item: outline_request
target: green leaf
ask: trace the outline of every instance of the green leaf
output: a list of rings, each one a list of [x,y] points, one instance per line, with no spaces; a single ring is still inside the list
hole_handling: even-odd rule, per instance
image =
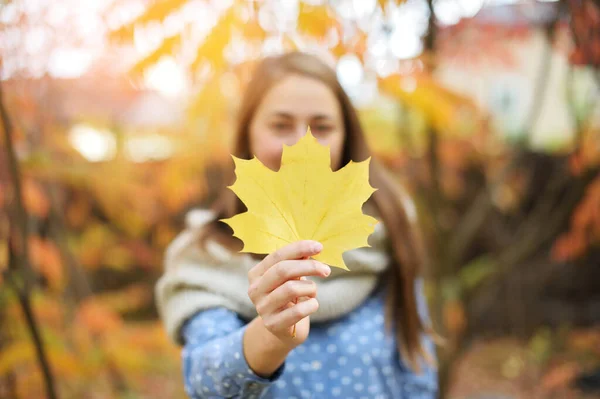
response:
[[[493,259],[491,259],[488,255],[484,255],[475,259],[462,268],[459,272],[459,279],[466,290],[471,290],[477,286],[484,279],[494,272],[496,266]]]

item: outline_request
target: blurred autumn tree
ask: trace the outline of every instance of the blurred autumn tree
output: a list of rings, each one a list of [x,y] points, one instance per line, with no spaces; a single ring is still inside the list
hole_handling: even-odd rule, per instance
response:
[[[0,82],[2,127],[0,159],[0,286],[0,397],[21,398],[58,397],[121,397],[133,393],[145,396],[153,392],[160,397],[183,396],[183,386],[171,377],[179,368],[178,354],[155,319],[152,295],[154,282],[160,273],[162,253],[181,225],[181,214],[202,194],[204,161],[197,150],[206,142],[186,128],[157,126],[131,126],[130,117],[119,118],[119,106],[125,111],[135,108],[139,99],[152,98],[102,70],[94,71],[91,78],[72,81],[52,78],[49,74],[52,51],[60,46],[85,46],[82,38],[49,22],[57,16],[55,3],[47,3],[35,10],[18,1],[2,5],[2,50],[0,57],[2,75],[11,77]],[[114,147],[111,155],[93,162],[74,149],[81,135],[103,132],[105,137]],[[174,151],[173,158],[156,157],[140,161],[131,150],[154,143]],[[46,47],[38,53],[25,52],[29,38],[37,32],[44,33]],[[92,151],[104,143],[92,140]],[[76,18],[67,11],[62,17]]]
[[[527,271],[539,279],[534,292],[557,271],[555,265],[567,261],[592,265],[600,235],[599,129],[591,119],[596,109],[596,97],[579,107],[573,89],[576,68],[589,68],[598,82],[599,16],[597,4],[591,0],[561,1],[550,6],[550,16],[533,27],[530,20],[518,29],[476,28],[477,35],[469,34],[469,20],[447,28],[436,19],[435,1],[409,1],[413,7],[427,8],[422,31],[423,53],[404,61],[388,48],[398,39],[394,18],[404,1],[380,1],[367,13],[348,14],[345,2],[278,2],[234,0],[229,2],[158,0],[149,3],[138,16],[110,33],[115,46],[128,47],[145,39],[156,42],[151,51],[131,68],[130,76],[135,85],[164,59],[174,58],[187,68],[192,94],[185,122],[175,127],[142,126],[131,129],[126,120],[88,115],[67,119],[56,104],[78,102],[63,95],[64,89],[43,79],[34,82],[39,91],[24,90],[27,83],[16,78],[2,83],[3,113],[2,165],[9,165],[11,153],[19,170],[1,168],[0,266],[4,272],[0,300],[1,335],[0,386],[11,397],[40,397],[42,384],[36,361],[48,357],[46,368],[48,391],[57,390],[64,397],[79,397],[94,393],[114,396],[151,389],[148,375],[161,376],[178,363],[176,350],[168,345],[159,324],[136,324],[124,321],[143,318],[151,308],[152,284],[160,273],[162,252],[179,228],[186,210],[208,196],[219,177],[210,166],[226,161],[232,118],[256,57],[265,53],[299,49],[327,53],[333,61],[352,59],[360,63],[364,75],[388,100],[360,109],[371,147],[413,192],[432,250],[432,262],[427,271],[427,287],[435,326],[449,341],[440,351],[442,392],[446,393],[452,364],[467,347],[498,302],[507,304],[504,326],[536,325],[525,317],[511,278]],[[473,99],[440,83],[439,68],[442,59],[458,60],[468,69],[486,62],[512,68],[510,40],[527,38],[539,30],[544,40],[531,100],[516,141],[498,136],[489,114]],[[532,135],[546,97],[553,50],[570,53],[565,93],[575,133],[573,142],[554,151],[541,151],[532,145]],[[110,130],[114,143],[114,157],[92,164],[75,151],[68,139],[74,122]],[[128,151],[150,137],[160,137],[159,146],[171,148],[168,156],[134,163]],[[22,16],[2,29],[31,29],[37,22],[28,20],[24,9]],[[116,2],[106,13],[116,13],[129,2]],[[191,11],[203,13],[208,24],[198,24]],[[172,396],[181,389],[178,379],[171,391],[158,396]],[[39,333],[32,347],[28,337],[37,328]],[[32,318],[27,323],[22,314],[29,306]],[[96,78],[106,86],[107,80],[98,69]],[[559,43],[562,36],[568,37],[566,50]],[[22,54],[16,42],[11,55]],[[116,98],[117,108],[130,104]],[[372,47],[382,50],[373,57]]]
[[[412,63],[408,73],[399,71],[377,76],[378,88],[396,100],[399,109],[411,118],[400,134],[405,144],[402,151],[378,152],[401,175],[414,171],[408,179],[418,200],[431,242],[433,262],[428,273],[434,320],[439,330],[449,338],[449,344],[442,352],[441,386],[446,389],[449,366],[467,345],[472,323],[477,325],[493,304],[502,298],[507,279],[527,263],[550,251],[556,261],[573,260],[586,254],[598,241],[598,131],[590,121],[596,106],[594,96],[582,109],[576,109],[573,93],[573,69],[576,65],[597,68],[598,31],[590,28],[598,25],[598,9],[593,1],[560,2],[548,8],[545,19],[526,21],[523,28],[479,30],[462,43],[456,33],[463,26],[440,31],[433,1],[428,1],[429,17],[424,38],[424,52]],[[374,66],[366,51],[374,36],[393,30],[391,15],[403,2],[382,1],[372,17],[380,28],[365,27],[359,19],[343,18],[343,6],[299,4],[296,21],[273,22],[276,6],[267,2],[234,1],[222,14],[195,53],[195,58],[189,63],[191,76],[200,76],[202,89],[195,115],[206,118],[217,114],[207,100],[222,96],[218,82],[236,77],[237,93],[242,90],[252,56],[238,59],[228,56],[233,48],[259,46],[267,40],[274,40],[278,51],[309,48],[317,42],[336,58],[352,53],[362,62],[366,74],[374,74]],[[492,131],[488,119],[469,98],[443,87],[435,77],[440,54],[452,58],[469,57],[469,63],[477,62],[475,57],[510,68],[511,51],[505,41],[532,35],[532,29],[541,31],[544,43],[530,104],[516,142],[502,142]],[[546,98],[553,49],[560,47],[559,35],[568,36],[572,65],[565,83],[576,139],[566,148],[551,152],[541,152],[532,145],[532,136]],[[180,11],[184,2],[157,2],[136,20],[116,31],[113,38],[126,42],[132,40],[136,29],[151,22],[163,22],[171,15]],[[167,37],[155,51],[138,63],[132,73],[138,73],[164,56],[176,54],[186,45],[184,34],[176,33]],[[368,113],[365,118],[373,149],[391,148],[381,143],[386,134],[371,128],[378,125]],[[542,282],[556,270],[548,266],[536,272]],[[520,321],[518,305],[507,309],[515,323]],[[272,24],[260,23],[271,17]],[[490,146],[497,147],[491,157]]]
[[[589,255],[590,259],[581,263],[592,265],[597,262],[598,255],[594,248],[599,242],[599,225],[596,216],[600,201],[595,190],[600,181],[599,127],[590,122],[596,110],[599,86],[594,88],[583,110],[576,108],[573,92],[573,66],[566,75],[566,99],[573,125],[574,139],[568,146],[557,151],[541,152],[532,145],[533,133],[547,97],[553,49],[560,45],[558,38],[566,33],[575,45],[569,50],[571,60],[586,60],[578,65],[589,65],[596,84],[600,85],[595,54],[589,50],[600,45],[598,28],[585,30],[578,24],[600,26],[600,9],[591,1],[558,3],[552,7],[549,17],[541,20],[540,27],[544,42],[530,104],[516,142],[501,149],[496,158],[477,149],[478,139],[444,141],[440,130],[433,125],[429,128],[425,164],[417,160],[423,174],[416,184],[432,237],[431,245],[433,260],[431,292],[434,318],[449,341],[441,353],[440,384],[443,396],[447,394],[452,366],[468,347],[471,340],[493,315],[494,322],[505,319],[503,332],[531,334],[548,320],[534,315],[541,310],[526,299],[522,283],[514,284],[514,276],[533,274],[538,282],[525,286],[536,296],[542,297],[545,282],[556,276],[557,269],[548,259],[549,252],[555,262],[574,260]],[[439,39],[435,22],[431,20],[425,46],[434,60]],[[578,323],[574,317],[562,320],[567,323]],[[486,132],[488,145],[496,141]],[[496,33],[496,40],[502,36],[502,30]],[[465,181],[471,181],[471,187],[465,187]],[[428,2],[434,19],[433,5]],[[498,303],[504,309],[498,313]]]

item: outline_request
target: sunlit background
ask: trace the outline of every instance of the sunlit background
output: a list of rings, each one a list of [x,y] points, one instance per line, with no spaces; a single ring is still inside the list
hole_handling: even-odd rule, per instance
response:
[[[596,0],[284,0],[0,0],[0,85],[3,135],[0,146],[0,398],[58,397],[63,398],[151,398],[184,397],[178,348],[168,341],[156,314],[152,287],[161,273],[164,248],[182,228],[186,211],[207,204],[222,181],[219,166],[227,162],[237,107],[255,62],[264,56],[298,49],[315,54],[331,65],[359,111],[370,149],[411,193],[427,239],[431,261],[424,272],[433,325],[448,341],[439,351],[442,398],[600,398],[600,138],[600,3]]]

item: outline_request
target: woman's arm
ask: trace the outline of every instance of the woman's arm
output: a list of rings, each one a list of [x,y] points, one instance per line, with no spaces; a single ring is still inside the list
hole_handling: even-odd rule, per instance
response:
[[[255,320],[245,325],[235,312],[221,307],[204,310],[198,313],[185,323],[182,330],[184,345],[182,356],[185,390],[191,398],[221,397],[240,398],[260,397],[282,373],[285,366],[284,362],[288,352],[266,338],[270,333],[261,329],[260,323]]]
[[[257,316],[247,326],[243,339],[244,354],[250,367],[256,374],[266,378],[272,375],[281,367],[292,348],[287,345],[283,345],[281,341],[270,333],[265,327],[261,317]]]

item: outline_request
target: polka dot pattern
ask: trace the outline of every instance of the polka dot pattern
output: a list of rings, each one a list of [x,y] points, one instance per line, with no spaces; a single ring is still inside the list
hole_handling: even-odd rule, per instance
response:
[[[396,349],[395,339],[385,331],[383,310],[384,302],[383,292],[376,292],[359,307],[346,317],[322,323],[312,323],[309,337],[306,342],[290,352],[284,364],[269,378],[260,377],[249,367],[243,354],[242,341],[245,324],[234,312],[221,308],[208,309],[198,313],[185,324],[182,331],[186,343],[182,352],[185,392],[192,398],[216,398],[220,397],[269,399],[274,398],[379,398],[434,399],[437,394],[437,378],[435,370],[422,363],[424,371],[420,374],[413,373],[400,358]],[[418,300],[421,316],[428,318],[422,295],[422,286],[418,286]],[[430,338],[423,336],[424,345],[432,354],[434,349]]]
[[[212,308],[199,313],[184,325],[183,334],[186,344],[183,349],[182,354],[185,390],[188,395],[193,398],[216,398],[225,397],[262,398],[265,391],[284,372],[285,364],[280,367],[271,378],[264,378],[257,375],[249,366],[243,354],[242,340],[244,330],[242,321],[232,312],[223,308]]]

